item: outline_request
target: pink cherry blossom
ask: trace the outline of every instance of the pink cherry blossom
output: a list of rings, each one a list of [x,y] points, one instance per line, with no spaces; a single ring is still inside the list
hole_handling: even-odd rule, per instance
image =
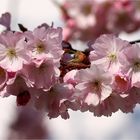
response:
[[[53,86],[50,90],[51,91],[49,91],[42,93],[36,101],[36,108],[40,110],[44,110],[48,112],[49,119],[50,118],[55,118],[59,116],[60,114],[61,116],[61,117],[65,119],[69,118],[69,115],[68,114],[66,105],[62,103],[65,101],[65,100],[72,96],[73,92],[73,88],[72,85],[61,84],[57,84]]]
[[[138,1],[126,0],[97,0],[86,0],[88,1],[82,0],[73,1],[75,0],[67,0],[69,1],[64,1],[64,3],[60,5],[61,4],[56,4],[60,9],[62,12],[62,17],[64,21],[65,25],[64,30],[64,39],[70,40],[74,40],[78,39],[84,41],[94,40],[102,34],[105,33],[113,33],[117,35],[123,31],[129,33],[136,31],[140,27],[140,23],[139,12],[140,12],[139,7],[138,8],[139,2]],[[69,25],[69,21],[73,21],[74,25],[74,26]]]
[[[91,63],[96,64],[103,64],[106,70],[110,70],[111,73],[114,73],[119,71],[120,64],[119,59],[120,58],[118,58],[122,50],[126,48],[129,44],[128,42],[120,39],[113,35],[109,35],[103,34],[105,35],[102,35],[96,40],[94,44],[91,44],[91,46],[93,49],[93,51],[91,51],[89,56],[90,58]]]
[[[47,58],[46,58],[39,60],[35,60],[30,63],[29,65],[25,65],[23,71],[22,71],[24,74],[32,83],[33,84],[38,88],[46,88],[44,89],[49,90],[57,81],[60,75],[60,71],[57,66],[55,62],[54,62],[52,58],[51,59]]]
[[[76,78],[78,82],[78,83],[75,87],[77,91],[76,90],[75,96],[82,99],[82,101],[88,104],[89,105],[95,105],[95,106],[99,104],[107,98],[112,93],[112,89],[110,85],[111,85],[112,79],[111,75],[103,70],[100,66],[94,65],[90,66],[92,67],[83,70],[79,70],[79,72],[77,72]]]
[[[121,67],[122,71],[131,77],[131,82],[132,86],[139,87],[140,87],[140,46],[138,44],[134,44],[133,46],[128,48],[124,50],[120,56],[120,62],[122,65]]]
[[[126,0],[122,0],[120,1],[114,1],[111,8],[110,8],[107,19],[107,29],[118,34],[119,33],[122,31],[128,32],[129,33],[137,30],[139,27],[140,20],[138,19],[136,15],[138,11],[138,8],[136,6],[136,1]]]
[[[95,11],[96,7],[96,2],[93,0],[86,0],[88,1],[80,0],[75,1],[73,0],[68,0],[70,1],[65,1],[60,7],[60,8],[62,12],[62,16],[65,23],[64,32],[63,30],[64,39],[69,40],[75,39],[86,40],[87,42],[88,37],[90,38],[89,40],[94,36],[93,34],[95,25],[96,25]]]
[[[70,13],[70,17],[74,18],[78,28],[84,29],[90,27],[88,26],[92,27],[94,26],[96,21],[95,22],[94,11],[95,8],[94,7],[95,2],[92,0],[86,0],[88,1],[80,0],[76,0],[78,1],[70,0],[72,1],[67,1],[66,7],[68,10],[69,15]],[[65,7],[65,4],[64,5]]]
[[[27,37],[27,43],[30,50],[30,54],[32,58],[37,58],[41,55],[46,55],[48,57],[53,56],[56,61],[59,61],[63,52],[61,44],[62,42],[62,30],[63,29],[59,28],[56,29],[52,27],[48,27],[47,30],[45,27],[41,27],[39,28],[35,28],[33,32],[29,31],[25,32],[25,36]]]
[[[16,72],[17,71],[22,69],[23,68],[23,64],[28,63],[29,59],[30,61],[28,54],[28,49],[26,47],[26,42],[24,41],[25,39],[22,34],[17,32],[14,33],[10,31],[9,32],[1,34],[0,37],[0,66],[7,70],[8,71]]]
[[[7,27],[7,31],[0,33],[0,97],[6,97],[12,95],[16,96],[16,100],[17,106],[30,106],[41,111],[45,111],[50,119],[60,116],[64,119],[68,119],[70,117],[68,112],[69,108],[75,111],[79,110],[83,112],[88,111],[92,112],[96,116],[111,116],[113,112],[120,110],[125,113],[132,112],[136,104],[140,102],[140,96],[139,92],[140,88],[140,44],[131,45],[135,42],[130,42],[123,40],[112,34],[105,34],[98,36],[103,33],[112,33],[119,34],[121,31],[130,32],[134,31],[139,28],[140,22],[138,15],[140,11],[136,7],[137,2],[129,0],[122,0],[118,1],[110,0],[79,0],[75,1],[73,0],[68,2],[61,6],[58,4],[63,13],[63,14],[66,25],[62,34],[62,27],[54,28],[52,23],[51,27],[46,23],[40,25],[32,31],[23,30],[19,28],[24,32],[10,31],[10,22],[11,18],[8,13],[4,14],[0,19],[0,24],[1,24]],[[81,47],[84,43],[73,46],[70,43],[62,39],[72,40],[80,43],[75,39],[79,39],[83,41],[92,40],[88,42],[89,48],[87,48],[85,44],[85,49]]]

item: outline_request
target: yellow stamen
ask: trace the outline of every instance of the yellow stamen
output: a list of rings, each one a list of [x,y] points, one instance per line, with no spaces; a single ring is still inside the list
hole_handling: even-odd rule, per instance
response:
[[[133,64],[134,68],[133,66],[134,71],[139,71],[140,69],[140,62],[136,62]]]
[[[45,50],[44,44],[40,43],[39,43],[36,48],[38,53],[43,53]]]
[[[96,80],[93,82],[93,87],[94,91],[99,91],[101,87],[101,85],[100,81]]]
[[[109,54],[108,56],[111,61],[115,61],[117,58],[116,54],[114,53]]]
[[[10,59],[14,59],[12,58],[17,57],[15,49],[11,48],[9,50],[8,48],[7,55],[9,58]]]

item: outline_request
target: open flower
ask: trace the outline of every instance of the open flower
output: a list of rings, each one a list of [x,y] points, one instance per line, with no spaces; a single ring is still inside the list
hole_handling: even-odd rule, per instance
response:
[[[47,30],[45,27],[41,27],[39,28],[35,28],[33,32],[29,31],[25,32],[25,35],[27,39],[27,43],[30,50],[30,54],[32,58],[37,58],[41,56],[39,55],[45,55],[47,57],[53,56],[56,61],[60,60],[61,57],[63,53],[62,46],[61,47],[62,39],[62,30],[63,29],[59,28],[56,29],[52,27],[48,27]]]
[[[1,34],[0,37],[0,66],[7,70],[7,71],[11,71],[15,72],[22,69],[24,63],[28,63],[29,59],[28,53],[28,49],[26,47],[26,42],[23,40],[25,40],[20,33],[16,32],[14,33],[10,31],[9,32]]]
[[[91,46],[93,49],[94,50],[90,52],[90,57],[89,55],[91,63],[96,64],[103,64],[106,70],[110,70],[111,74],[112,73],[118,72],[120,64],[118,57],[119,57],[121,51],[126,48],[129,44],[128,42],[120,39],[113,35],[104,35],[106,34],[102,35],[96,40],[94,44],[91,45]]]
[[[55,84],[58,79],[58,78],[60,75],[60,71],[57,66],[54,62],[52,58],[43,58],[40,60],[35,60],[29,64],[24,66],[24,67],[23,71],[22,71],[31,82],[38,88],[45,88],[47,90],[51,88],[51,86]]]
[[[120,58],[121,68],[123,72],[130,76],[131,80],[132,88],[133,86],[138,87],[140,87],[140,46],[138,44],[134,44],[133,46],[128,48],[124,50],[120,56]]]
[[[75,87],[77,91],[76,92],[75,96],[82,99],[82,101],[88,104],[89,105],[95,105],[95,106],[99,104],[103,101],[112,93],[112,89],[110,85],[111,85],[112,79],[111,75],[99,67],[101,66],[93,65],[91,67],[83,70],[79,70],[79,72],[77,72],[76,78],[78,82],[78,83]]]

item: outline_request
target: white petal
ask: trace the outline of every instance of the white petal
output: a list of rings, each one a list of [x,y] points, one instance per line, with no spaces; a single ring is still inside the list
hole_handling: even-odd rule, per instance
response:
[[[132,85],[139,88],[140,86],[140,72],[136,72],[132,74]]]
[[[11,60],[10,61],[8,57],[7,57],[1,61],[0,64],[2,67],[8,71],[14,71],[15,72],[22,69],[23,64],[23,60],[19,58],[14,58]]]
[[[88,105],[92,105],[97,106],[99,103],[99,96],[98,95],[93,93],[89,93],[85,99],[85,101]]]
[[[106,85],[102,85],[101,97],[101,101],[105,100],[108,96],[109,97],[112,92],[112,88],[111,87]]]
[[[81,91],[87,88],[87,87],[89,83],[85,82],[81,83],[79,83],[79,84],[75,86],[75,88]]]

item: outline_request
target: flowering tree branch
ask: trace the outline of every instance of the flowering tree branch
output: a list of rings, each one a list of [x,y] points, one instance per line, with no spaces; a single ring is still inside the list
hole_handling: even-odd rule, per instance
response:
[[[0,96],[5,97],[12,95],[16,97],[17,106],[22,106],[31,105],[37,109],[46,111],[49,118],[55,118],[59,116],[65,119],[69,118],[68,110],[71,109],[73,110],[88,111],[92,112],[96,116],[110,116],[115,112],[119,110],[126,113],[132,112],[135,105],[140,102],[140,60],[139,56],[140,52],[139,40],[130,42],[118,38],[117,35],[109,34],[110,32],[101,26],[102,31],[108,31],[103,34],[98,30],[92,40],[89,36],[91,43],[87,44],[87,48],[85,51],[81,51],[74,49],[65,36],[65,30],[60,27],[55,28],[52,23],[51,27],[45,23],[37,27],[32,31],[29,30],[21,24],[18,24],[21,31],[12,31],[10,28],[10,15],[8,12],[8,19],[5,13],[0,19],[0,24],[8,28],[0,34]],[[78,31],[80,33],[85,36],[79,36],[80,41],[83,37],[95,33],[86,30],[83,34],[83,30],[77,30],[77,25],[74,18],[71,18],[68,23],[73,30],[74,35]],[[84,7],[84,14],[88,14],[92,7]],[[109,4],[109,9],[112,9]],[[95,27],[97,28],[98,24]]]

